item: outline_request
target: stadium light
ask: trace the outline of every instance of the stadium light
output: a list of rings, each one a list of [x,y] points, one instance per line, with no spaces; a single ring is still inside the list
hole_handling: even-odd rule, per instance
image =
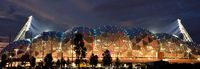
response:
[[[45,29],[44,32],[48,32],[52,30],[49,29]]]

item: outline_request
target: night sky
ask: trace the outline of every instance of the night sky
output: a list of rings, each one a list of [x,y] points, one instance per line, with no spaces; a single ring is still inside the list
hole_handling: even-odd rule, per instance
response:
[[[36,25],[41,28],[40,31],[47,30],[47,28],[51,30],[56,30],[63,31],[69,28],[76,26],[83,26],[92,27],[106,25],[116,25],[130,27],[141,26],[155,32],[164,32],[168,31],[176,20],[176,19],[180,18],[181,19],[183,24],[195,42],[196,42],[200,43],[199,38],[200,40],[200,22],[200,0],[0,0],[0,36],[3,37],[8,37],[9,32],[13,33],[13,38],[17,34],[27,20],[27,16],[33,15],[34,19],[35,19],[37,24]]]

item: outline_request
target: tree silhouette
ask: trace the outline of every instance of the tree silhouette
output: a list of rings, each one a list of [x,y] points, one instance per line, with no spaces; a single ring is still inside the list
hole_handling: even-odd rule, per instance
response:
[[[52,67],[52,62],[53,58],[51,53],[49,54],[47,54],[44,59],[45,65],[47,67]]]
[[[2,67],[5,67],[7,62],[7,55],[5,54],[3,54],[1,58],[2,59],[1,62]]]
[[[93,54],[92,52],[92,55],[90,57],[90,65],[92,65],[92,67],[97,66],[98,62],[98,56]]]
[[[75,34],[75,37],[73,43],[75,45],[74,49],[76,53],[76,61],[75,62],[78,66],[80,69],[80,64],[83,59],[84,57],[85,59],[87,49],[86,48],[85,46],[84,48],[84,44],[83,35],[79,33]]]
[[[21,59],[22,66],[23,64],[25,67],[25,63],[30,61],[29,56],[30,58],[30,55],[26,53],[27,54],[22,55],[20,59]]]
[[[36,63],[36,59],[33,55],[32,57],[31,55],[30,62],[31,67],[35,67]]]
[[[112,63],[112,58],[109,50],[105,50],[107,51],[103,51],[105,52],[101,55],[103,55],[103,60],[102,61],[104,66],[110,66]]]

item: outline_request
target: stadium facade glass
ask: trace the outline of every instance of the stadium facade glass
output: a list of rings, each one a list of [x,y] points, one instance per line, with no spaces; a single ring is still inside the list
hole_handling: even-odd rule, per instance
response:
[[[30,54],[36,57],[37,58],[43,58],[47,54],[52,52],[53,58],[59,58],[64,57],[65,59],[69,58],[71,59],[75,58],[75,53],[73,50],[73,41],[74,35],[75,33],[79,33],[83,34],[84,38],[85,46],[87,49],[87,54],[86,59],[88,59],[92,53],[98,55],[101,59],[103,51],[107,50],[106,49],[110,50],[112,58],[113,57],[118,57],[122,60],[130,59],[145,58],[158,58],[159,53],[163,53],[163,58],[180,59],[187,58],[190,54],[190,52],[195,59],[199,53],[199,48],[194,48],[194,43],[186,42],[185,42],[181,39],[172,35],[164,33],[153,33],[145,29],[141,28],[130,28],[115,26],[103,26],[99,27],[92,28],[86,27],[76,27],[66,30],[68,31],[62,32],[52,31],[44,32],[40,34],[33,38],[15,41],[1,51],[4,53],[12,52],[15,54],[14,57],[20,57],[24,54]]]

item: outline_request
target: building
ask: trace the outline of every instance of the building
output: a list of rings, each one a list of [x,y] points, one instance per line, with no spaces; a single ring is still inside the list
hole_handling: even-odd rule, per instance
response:
[[[136,59],[143,59],[149,61],[149,59],[154,59],[158,60],[165,59],[199,59],[200,51],[200,46],[194,42],[192,40],[186,30],[181,23],[180,19],[177,20],[179,26],[178,26],[184,38],[180,38],[170,34],[164,33],[153,33],[146,29],[142,28],[134,27],[136,28],[130,28],[119,26],[102,26],[90,28],[91,27],[75,27],[68,29],[64,32],[52,31],[47,31],[40,34],[32,38],[25,38],[25,33],[30,30],[29,29],[31,26],[32,21],[33,17],[31,16],[30,16],[28,21],[27,22],[16,37],[15,40],[2,50],[1,53],[4,53],[10,55],[10,53],[14,53],[13,57],[18,58],[25,54],[28,54],[33,56],[40,60],[44,58],[46,54],[52,53],[53,58],[55,59],[59,59],[62,57],[66,58],[65,59],[69,58],[70,60],[74,60],[75,56],[73,41],[74,38],[76,33],[81,33],[84,37],[84,44],[87,49],[87,52],[86,59],[89,59],[90,55],[93,53],[99,56],[100,59],[102,59],[102,55],[105,50],[109,50],[111,52],[111,56],[115,59],[117,57],[124,62],[130,61]]]
[[[72,59],[75,58],[75,53],[73,50],[73,41],[72,41],[75,36],[74,35],[75,33],[79,33],[83,34],[84,38],[85,45],[87,49],[87,52],[86,59],[88,59],[92,53],[97,54],[100,58],[101,60],[102,56],[102,53],[107,49],[111,51],[111,56],[114,58],[119,57],[121,61],[122,60],[143,59],[161,59],[165,58],[170,59],[183,59],[194,58],[198,58],[200,48],[195,48],[195,46],[191,46],[191,42],[186,42],[179,38],[169,34],[163,33],[155,33],[157,34],[152,33],[146,29],[142,28],[128,28],[116,26],[103,26],[94,28],[84,27],[75,27],[70,29],[65,32],[50,31],[39,34],[36,37],[15,41],[5,48],[4,48],[3,52],[10,51],[14,53],[16,53],[15,57],[20,57],[24,54],[30,54],[36,57],[37,58],[44,58],[45,54],[52,53],[53,57],[56,59],[63,57],[66,59],[68,58]],[[192,56],[188,55],[192,54]],[[163,57],[161,58],[158,57]]]

